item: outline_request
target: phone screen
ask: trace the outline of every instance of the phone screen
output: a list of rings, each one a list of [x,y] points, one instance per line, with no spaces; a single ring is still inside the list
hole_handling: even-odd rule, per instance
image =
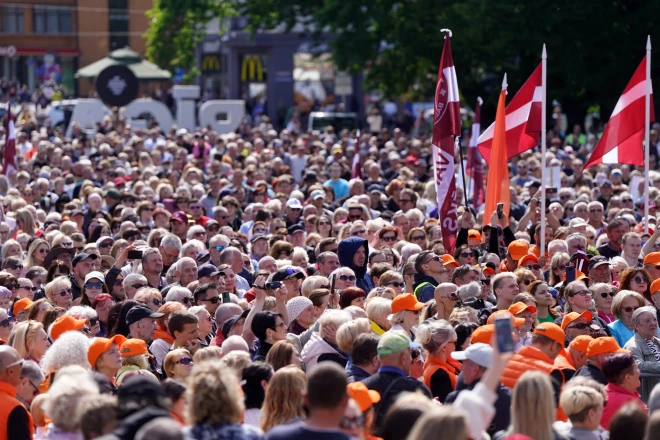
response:
[[[498,202],[496,210],[497,209],[498,218],[502,218],[504,204],[503,203],[499,203]]]
[[[566,268],[566,284],[571,283],[569,282],[575,281],[576,277],[576,267],[572,265],[567,265]]]
[[[226,292],[222,292],[222,302],[223,304],[227,304],[231,302],[230,299],[230,292],[224,291]]]
[[[511,319],[507,315],[506,317],[495,318],[495,329],[499,353],[504,353],[511,352],[514,350],[514,346],[512,334]]]

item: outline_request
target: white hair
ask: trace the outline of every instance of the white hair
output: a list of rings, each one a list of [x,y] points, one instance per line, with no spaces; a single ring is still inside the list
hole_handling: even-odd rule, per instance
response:
[[[70,372],[58,373],[51,387],[49,388],[44,405],[45,412],[55,426],[67,432],[75,432],[79,430],[82,411],[80,404],[84,397],[89,396],[99,395],[99,389],[97,384],[93,381],[88,373],[74,370]]]
[[[167,234],[162,238],[161,243],[161,247],[166,248],[174,248],[180,251],[182,247],[182,243],[180,238],[177,236],[173,234]]]
[[[191,239],[190,233],[188,236],[188,240],[182,247],[180,253],[181,256],[185,254],[190,248],[194,248],[197,252],[198,254],[205,250],[205,248],[204,244],[200,241],[195,239]],[[198,227],[202,228],[201,226]]]
[[[369,319],[372,321],[382,320],[392,313],[392,301],[386,298],[378,297],[373,297],[367,302],[366,307],[366,311]]]
[[[195,260],[189,257],[182,257],[176,262],[174,266],[176,271],[180,274],[183,264],[186,262],[194,264],[196,267],[196,263]]]
[[[402,261],[406,261],[406,263],[409,259],[409,258],[422,252],[422,250],[420,246],[416,244],[412,243],[407,243],[409,244],[404,245],[401,250],[401,257]]]
[[[223,355],[226,355],[231,352],[236,351],[240,351],[249,352],[249,348],[247,343],[241,336],[233,335],[224,340],[221,346]]]
[[[41,361],[41,367],[46,374],[59,370],[66,366],[77,365],[91,371],[91,367],[88,361],[87,355],[91,340],[81,332],[75,331],[69,331],[61,335],[47,350]]]
[[[64,315],[72,316],[78,319],[91,319],[99,317],[97,313],[92,307],[87,306],[73,306],[67,310]]]
[[[165,298],[165,302],[177,302],[182,301],[184,297],[192,297],[192,294],[190,290],[184,287],[180,286],[172,286],[168,292]]]
[[[199,316],[198,316],[202,311],[207,310],[206,305],[197,305],[199,306],[194,306],[187,310],[189,312],[199,318]]]
[[[190,227],[187,233],[187,240],[192,240],[197,232],[205,232],[205,228],[203,226],[199,225],[195,225]],[[185,249],[185,244],[184,247]]]
[[[351,314],[342,310],[334,310],[328,309],[322,314],[318,320],[319,324],[319,334],[323,335],[324,327],[331,324],[338,328],[343,324],[352,320]]]
[[[359,318],[368,318],[368,316],[366,312],[363,308],[356,306],[349,306],[345,308],[342,310],[350,314],[352,318],[352,320],[355,320]]]

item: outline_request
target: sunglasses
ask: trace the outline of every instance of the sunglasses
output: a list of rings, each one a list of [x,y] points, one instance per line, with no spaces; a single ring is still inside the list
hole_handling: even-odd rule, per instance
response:
[[[99,318],[89,318],[88,321],[90,327],[93,327],[98,324],[99,320]]]
[[[189,207],[191,208],[189,209],[194,210],[201,209],[201,206],[199,205],[194,205]]]
[[[132,287],[136,289],[140,289],[148,286],[148,284],[141,284],[137,283],[139,284],[135,284],[129,287]]]
[[[228,247],[229,246],[220,245],[222,246],[217,246],[215,247],[216,251],[221,251]]]
[[[349,215],[349,219],[352,220],[358,220],[362,219],[362,215]]]
[[[186,358],[181,358],[181,359],[176,362],[183,365],[189,365],[193,363],[193,359],[188,357],[184,357]]]
[[[112,244],[107,242],[106,243],[102,243],[98,246],[101,248],[107,248],[111,247]]]
[[[209,302],[213,304],[216,304],[221,300],[217,297],[213,297],[209,299],[200,299],[200,301],[207,302]]]
[[[540,265],[538,264],[533,264],[524,266],[525,267],[536,271],[540,270]]]
[[[460,257],[465,258],[474,257],[474,254],[471,252],[461,252],[460,255]]]
[[[414,236],[410,238],[414,241],[422,241],[426,239],[426,237],[424,236]]]
[[[601,292],[600,295],[603,298],[607,298],[608,296],[613,297],[617,294],[617,290],[616,289],[609,292]]]
[[[192,235],[195,237],[202,237],[206,235],[206,232],[204,231],[199,231],[201,232],[197,232]]]
[[[640,308],[639,306],[634,306],[636,307],[624,307],[623,310],[627,313],[632,313],[636,310]]]
[[[39,253],[44,254],[48,253],[48,250],[43,248],[42,248],[38,250]]]
[[[362,229],[363,230],[356,231],[351,234],[354,236],[356,236],[361,235],[366,233],[366,230]]]
[[[266,228],[257,228],[253,230],[254,235],[255,234],[267,234],[267,232],[268,232]]]
[[[649,278],[648,277],[636,276],[634,278],[635,283],[641,283],[639,284],[643,283],[648,284],[649,280]]]
[[[65,297],[71,295],[72,295],[72,289],[70,288],[66,289],[65,289],[59,292],[59,294],[61,297]]]
[[[438,256],[436,255],[430,258],[424,263],[422,264],[426,264],[433,260],[438,262],[442,259]]]
[[[99,282],[89,282],[85,284],[85,288],[88,289],[102,289],[103,283]]]
[[[383,236],[382,239],[383,241],[388,242],[392,242],[396,241],[396,236]]]
[[[532,282],[532,280],[526,279],[525,279],[520,282],[525,285],[530,285]]]
[[[210,232],[218,232],[220,229],[220,227],[216,225],[212,225],[208,227],[207,226],[207,231]]]
[[[573,325],[569,326],[569,328],[575,328],[581,330],[583,330],[589,328],[589,324],[587,323],[580,323]]]
[[[13,270],[21,270],[25,267],[21,264],[19,264],[11,265],[11,264],[7,266],[9,267]]]
[[[338,278],[342,281],[348,281],[352,282],[356,281],[356,276],[354,275],[342,275]]]
[[[405,282],[391,282],[385,285],[387,286],[391,286],[397,288],[405,288],[406,285]]]
[[[26,290],[35,292],[39,290],[37,287],[29,286],[20,286],[18,287]]]
[[[4,328],[7,328],[11,326],[15,323],[15,320],[11,318],[8,318],[0,322],[0,326]]]
[[[189,297],[184,297],[182,300],[183,304],[187,304],[191,303],[191,298]]]
[[[331,223],[326,221],[322,222],[319,222],[318,225],[321,226],[331,225]]]

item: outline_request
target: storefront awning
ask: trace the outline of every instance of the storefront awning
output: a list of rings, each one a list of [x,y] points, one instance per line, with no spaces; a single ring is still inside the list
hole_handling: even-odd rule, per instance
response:
[[[99,73],[107,67],[113,65],[121,64],[127,66],[135,75],[140,80],[148,81],[151,80],[167,80],[171,79],[171,75],[168,71],[161,69],[156,65],[144,59],[136,52],[128,48],[114,50],[110,55],[102,59],[80,69],[74,74],[75,78],[82,78],[93,79],[97,77]]]

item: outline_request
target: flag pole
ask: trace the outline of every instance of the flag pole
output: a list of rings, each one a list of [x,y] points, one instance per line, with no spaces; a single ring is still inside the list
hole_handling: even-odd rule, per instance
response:
[[[646,72],[645,95],[645,170],[644,174],[645,178],[644,193],[644,232],[648,231],[649,223],[649,183],[650,139],[650,105],[651,83],[651,45],[650,34],[647,38],[646,51]]]
[[[540,256],[544,257],[545,253],[546,205],[546,179],[547,171],[546,148],[546,90],[547,68],[547,53],[545,44],[544,43],[542,53],[542,100],[541,123],[541,144],[542,166],[542,179],[541,186],[542,190],[541,203],[541,217],[540,246]]]
[[[467,195],[467,188],[468,184],[466,180],[466,176],[464,166],[463,154],[462,149],[460,145],[459,137],[455,135],[455,149],[458,148],[459,152],[459,156],[461,165],[461,169],[463,181],[463,185],[464,199],[465,207],[469,209],[469,201]],[[476,206],[475,209],[476,211]]]

